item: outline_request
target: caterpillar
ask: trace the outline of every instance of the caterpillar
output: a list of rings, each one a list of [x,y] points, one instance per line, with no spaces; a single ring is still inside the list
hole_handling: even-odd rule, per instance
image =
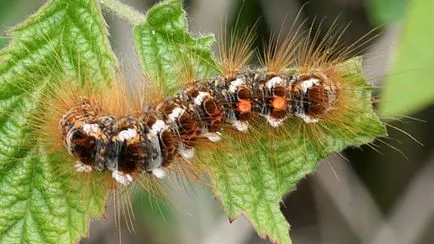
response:
[[[59,122],[59,132],[62,136],[65,147],[77,160],[76,170],[80,172],[101,171],[112,171],[113,178],[120,184],[127,185],[133,181],[131,174],[151,173],[159,179],[165,176],[164,168],[169,166],[177,156],[189,161],[193,158],[195,145],[203,140],[219,143],[224,125],[231,125],[239,133],[248,133],[250,120],[260,117],[271,127],[279,127],[288,119],[300,118],[306,123],[320,123],[320,118],[330,110],[335,109],[341,86],[335,76],[320,71],[312,74],[272,75],[259,70],[252,70],[238,73],[232,77],[219,78],[202,81],[198,81],[152,107],[137,116],[125,115],[118,117],[105,113],[97,102],[85,97],[79,97],[76,104],[65,113]]]

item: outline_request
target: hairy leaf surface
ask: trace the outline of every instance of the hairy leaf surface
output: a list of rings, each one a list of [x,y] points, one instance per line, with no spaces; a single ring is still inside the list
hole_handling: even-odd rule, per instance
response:
[[[180,88],[180,84],[175,83],[184,72],[178,68],[193,68],[196,72],[196,79],[204,78],[216,72],[216,64],[212,57],[211,46],[215,40],[214,35],[207,35],[199,37],[193,37],[188,31],[188,25],[186,19],[185,12],[182,7],[182,2],[178,0],[170,0],[157,5],[147,12],[146,22],[135,27],[135,39],[136,49],[140,59],[143,71],[154,80],[160,81],[163,87],[165,94],[169,95]]]

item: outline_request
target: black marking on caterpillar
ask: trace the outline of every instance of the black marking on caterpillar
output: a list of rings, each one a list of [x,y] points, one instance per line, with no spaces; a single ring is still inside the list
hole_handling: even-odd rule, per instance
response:
[[[59,123],[59,129],[62,134],[65,147],[77,160],[76,170],[80,172],[101,171],[112,171],[113,178],[120,184],[127,185],[133,181],[131,173],[151,173],[158,178],[162,178],[166,175],[164,170],[178,155],[188,161],[194,157],[194,149],[200,138],[216,142],[220,141],[223,125],[230,124],[238,131],[247,132],[249,128],[249,119],[258,116],[263,117],[266,122],[273,127],[280,127],[286,119],[302,118],[306,123],[318,123],[320,116],[333,108],[339,96],[339,86],[322,73],[310,74],[268,76],[262,71],[247,71],[238,73],[233,80],[219,78],[196,82],[137,116],[129,116],[116,117],[109,115],[99,115],[100,109],[97,103],[83,97],[77,105],[64,114]]]

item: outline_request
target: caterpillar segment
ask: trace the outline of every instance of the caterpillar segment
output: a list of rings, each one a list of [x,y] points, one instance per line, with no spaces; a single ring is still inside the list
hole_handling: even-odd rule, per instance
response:
[[[133,182],[135,174],[149,173],[158,178],[164,178],[166,174],[165,170],[171,163],[181,159],[191,161],[194,157],[195,147],[204,140],[216,143],[220,142],[224,127],[230,126],[241,133],[248,133],[251,119],[259,117],[272,127],[280,127],[289,119],[301,119],[306,123],[318,123],[323,115],[334,108],[339,97],[339,89],[338,82],[321,73],[286,75],[271,75],[261,71],[244,71],[231,78],[223,77],[192,83],[171,97],[165,99],[136,115],[114,116],[103,112],[97,103],[83,97],[78,101],[77,105],[69,109],[59,122],[59,129],[68,152],[76,158],[77,162],[76,168],[77,172],[104,171],[111,171],[113,177],[119,184],[128,185]]]

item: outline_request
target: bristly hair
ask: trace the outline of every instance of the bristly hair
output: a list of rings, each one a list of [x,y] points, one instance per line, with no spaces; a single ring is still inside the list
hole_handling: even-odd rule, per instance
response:
[[[337,65],[352,57],[363,55],[366,50],[378,36],[376,32],[378,28],[373,29],[352,43],[348,43],[341,38],[351,24],[340,27],[338,24],[339,17],[336,17],[325,32],[323,30],[324,18],[316,25],[316,19],[313,20],[306,34],[306,38],[301,39],[296,58],[295,67],[299,67],[300,71],[306,73],[318,68],[326,69]]]
[[[255,33],[256,27],[259,20],[251,27],[244,30],[239,30],[236,25],[230,32],[230,34],[227,33],[226,26],[223,26],[218,39],[219,48],[218,49],[218,58],[220,67],[219,68],[221,74],[228,80],[234,79],[237,73],[247,66],[252,57],[254,53],[253,45],[256,37],[254,33]]]
[[[287,34],[283,34],[284,24],[282,24],[281,28],[278,33],[273,33],[270,38],[268,45],[264,47],[263,53],[260,53],[259,58],[261,64],[264,68],[266,72],[269,76],[273,76],[281,73],[287,68],[296,65],[297,53],[304,37],[303,35],[305,31],[304,26],[307,19],[298,24],[301,14],[301,10],[300,10],[294,20],[292,25]]]

